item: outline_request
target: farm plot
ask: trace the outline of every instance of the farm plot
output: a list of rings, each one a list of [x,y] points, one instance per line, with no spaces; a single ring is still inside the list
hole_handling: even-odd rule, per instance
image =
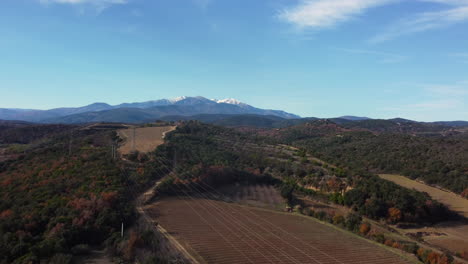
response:
[[[401,232],[399,233],[410,234],[422,233],[422,238],[428,243],[437,247],[451,251],[453,253],[466,251],[468,252],[468,220],[461,220],[461,221],[441,223],[435,226],[419,228],[409,228],[405,229],[395,228]],[[384,174],[379,176],[384,179],[391,181],[404,187],[428,193],[432,198],[448,206],[452,210],[457,212],[467,218],[468,216],[468,200],[465,199],[451,192],[439,189],[407,178],[399,175],[388,175]]]
[[[219,190],[223,195],[229,198],[229,200],[233,201],[239,204],[248,205],[265,208],[272,209],[285,209],[285,201],[281,196],[278,190],[275,189],[275,187],[266,185],[235,185],[237,186],[224,187]]]
[[[381,174],[380,177],[387,180],[391,181],[397,184],[410,189],[415,189],[419,191],[428,193],[432,198],[446,205],[453,211],[457,212],[462,215],[468,218],[468,200],[454,193],[436,188],[410,179],[403,176],[397,175]]]
[[[151,127],[137,128],[133,128],[118,130],[118,134],[124,141],[123,145],[119,149],[120,153],[124,154],[129,154],[133,151],[137,151],[146,153],[154,150],[158,146],[164,143],[164,134],[170,132],[176,128],[173,126],[167,126],[163,127]]]
[[[239,263],[318,263],[325,264],[338,263],[371,264],[411,263],[410,261],[389,250],[351,234],[326,225],[307,217],[211,200],[198,198],[188,197],[184,198],[166,198],[151,205],[146,209],[149,215],[163,227],[202,263],[217,263],[222,264]]]

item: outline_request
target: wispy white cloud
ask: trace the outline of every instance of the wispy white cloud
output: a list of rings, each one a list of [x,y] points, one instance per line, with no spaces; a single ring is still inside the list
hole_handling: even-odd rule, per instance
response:
[[[451,5],[459,6],[468,5],[468,0],[418,0],[421,2],[438,3],[438,4]]]
[[[431,110],[450,109],[454,109],[458,108],[461,104],[461,100],[455,99],[442,99],[444,100],[439,100],[427,101],[410,105],[408,106],[411,108],[421,111]]]
[[[296,26],[302,29],[309,28],[325,28],[332,27],[340,23],[347,21],[371,8],[383,5],[391,2],[395,2],[395,0],[303,0],[298,5],[281,10],[279,16],[280,19]]]
[[[143,12],[139,9],[135,9],[131,10],[130,14],[134,17],[141,17],[143,16]]]
[[[468,52],[464,53],[463,52],[461,53],[453,53],[448,55],[451,57],[452,57],[460,59],[461,62],[468,63]]]
[[[398,0],[300,0],[297,4],[283,9],[278,14],[279,19],[295,26],[302,31],[306,29],[322,29],[335,27],[337,25],[351,20],[374,8],[395,3],[405,4],[406,1]],[[384,29],[369,40],[372,43],[381,43],[398,37],[412,34],[446,27],[466,21],[468,21],[468,0],[414,0],[421,3],[436,4],[436,7],[432,6],[432,8],[440,8],[440,10],[413,14],[391,23],[388,27]]]
[[[420,94],[419,96],[420,100],[413,103],[391,105],[378,109],[390,116],[408,116],[420,120],[447,119],[447,114],[450,114],[451,119],[462,119],[466,120],[467,116],[462,114],[468,111],[467,105],[468,95],[468,81],[463,81],[452,84],[412,84],[410,89],[418,89]]]
[[[212,5],[213,0],[192,0],[193,3],[200,8],[205,11],[206,11],[206,10],[211,3]]]
[[[440,97],[438,96],[449,97],[459,97],[468,96],[468,82],[458,82],[458,83],[451,85],[425,85],[424,88],[427,92],[435,96]]]
[[[336,50],[348,53],[355,54],[359,54],[368,55],[376,57],[379,63],[389,64],[392,63],[396,63],[404,61],[407,59],[407,56],[400,55],[392,53],[383,52],[370,50],[352,49],[340,48],[335,48]]]
[[[439,110],[457,109],[462,105],[462,101],[458,99],[441,99],[439,100],[430,100],[417,103],[398,106],[390,107],[385,107],[380,110],[389,111],[400,111],[408,113],[417,112],[428,112]]]
[[[118,5],[127,4],[129,0],[39,0],[40,3],[45,4],[65,4],[79,6],[91,6],[95,8],[98,12],[101,12],[107,8],[113,5]]]
[[[468,5],[455,5],[459,2],[461,3],[464,1],[448,1],[452,4],[457,6],[449,9],[441,11],[420,13],[400,20],[392,24],[382,32],[370,39],[370,43],[381,43],[398,37],[415,33],[424,32],[430,30],[444,28],[459,23],[463,22],[468,20]],[[442,1],[430,1],[433,2],[438,2],[442,3]]]

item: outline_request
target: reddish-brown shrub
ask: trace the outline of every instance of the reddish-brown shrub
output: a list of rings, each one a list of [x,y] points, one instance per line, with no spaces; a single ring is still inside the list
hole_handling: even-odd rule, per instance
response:
[[[424,262],[426,261],[428,255],[428,251],[422,248],[419,248],[417,251],[417,255],[420,260]]]
[[[461,258],[466,259],[464,260],[468,260],[468,251],[461,251],[463,252],[459,252],[457,255]]]
[[[385,240],[384,244],[387,246],[392,247],[394,242],[394,241],[390,239],[386,239],[388,240]]]
[[[123,250],[123,255],[124,259],[129,261],[133,259],[134,257],[135,248],[141,245],[141,239],[136,232],[132,231],[131,230],[128,241],[125,248]]]
[[[442,255],[439,259],[439,263],[437,264],[449,264],[451,263],[449,259],[446,255]]]
[[[9,218],[13,215],[13,211],[9,209],[5,210],[0,213],[0,219],[4,219]]]
[[[466,188],[461,194],[461,196],[468,199],[468,188]]]
[[[361,234],[366,235],[368,234],[371,229],[371,226],[369,224],[365,223],[361,224],[361,225],[359,230]]]
[[[402,219],[402,214],[401,211],[397,208],[393,207],[388,209],[388,219],[391,223],[395,223]]]
[[[438,264],[439,262],[440,256],[441,258],[440,254],[439,254],[435,252],[430,252],[427,256],[426,260],[425,262],[429,264]]]
[[[113,191],[115,192],[105,192],[101,193],[101,196],[104,201],[105,202],[110,205],[111,205],[116,201],[118,196],[117,192]]]
[[[402,249],[402,245],[399,243],[395,241],[392,245],[392,247],[398,249]]]

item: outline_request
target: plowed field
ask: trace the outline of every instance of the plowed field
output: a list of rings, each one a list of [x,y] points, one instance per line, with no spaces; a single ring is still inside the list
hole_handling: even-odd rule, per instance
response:
[[[411,263],[410,261],[385,248],[360,238],[354,235],[321,223],[307,217],[244,206],[213,200],[185,197],[187,198],[168,198],[155,203],[146,209],[149,215],[153,218],[175,238],[192,254],[202,263],[230,264],[235,263],[319,263],[326,264],[337,263],[374,264]]]

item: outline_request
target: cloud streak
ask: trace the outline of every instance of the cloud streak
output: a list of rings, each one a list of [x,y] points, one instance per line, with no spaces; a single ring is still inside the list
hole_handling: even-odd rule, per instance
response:
[[[97,5],[112,4],[123,4],[127,3],[127,0],[40,0],[41,3],[49,4],[49,3],[68,4],[93,4]]]
[[[459,6],[447,10],[434,12],[428,12],[417,14],[415,16],[406,18],[398,21],[390,26],[382,32],[370,39],[370,43],[381,43],[398,37],[431,30],[443,28],[468,20],[468,5],[464,6]]]
[[[442,113],[449,111],[452,113],[457,114],[458,118],[466,119],[466,115],[461,115],[468,110],[466,106],[466,100],[468,97],[468,81],[463,81],[452,84],[422,84],[416,85],[420,91],[420,96],[421,100],[417,102],[386,107],[379,109],[393,115],[403,113],[422,120],[436,117]]]
[[[206,11],[209,5],[212,4],[213,0],[192,0],[193,3],[200,8],[205,11]]]
[[[40,0],[38,1],[42,4],[65,4],[77,6],[82,6],[86,5],[89,6],[93,6],[99,12],[101,12],[107,8],[113,5],[120,5],[127,4],[129,0]]]
[[[374,8],[388,5],[396,3],[405,4],[405,1],[399,0],[301,0],[298,4],[281,10],[278,16],[280,20],[295,26],[302,31],[307,29],[318,30],[332,28],[342,23],[350,21]],[[402,36],[443,28],[466,21],[468,21],[468,0],[415,0],[415,2],[437,4],[441,10],[417,13],[393,22],[386,28],[369,40],[370,43],[380,43],[394,39]]]
[[[466,82],[460,82],[453,85],[432,85],[426,86],[424,87],[427,92],[438,97],[440,96],[457,98],[465,96],[468,96],[468,83]]]
[[[339,48],[335,48],[336,50],[348,53],[355,54],[370,55],[378,58],[378,62],[381,63],[385,64],[398,63],[406,60],[407,56],[400,55],[391,53],[377,51],[369,50],[353,49]]]
[[[468,63],[468,53],[453,53],[448,55],[451,57],[452,57],[460,59],[461,62]]]
[[[301,28],[299,29],[313,28],[317,29],[333,27],[340,23],[345,22],[364,12],[369,9],[389,3],[395,0],[313,0],[303,0],[299,5],[289,8],[284,9],[280,12],[279,17],[282,20]]]

